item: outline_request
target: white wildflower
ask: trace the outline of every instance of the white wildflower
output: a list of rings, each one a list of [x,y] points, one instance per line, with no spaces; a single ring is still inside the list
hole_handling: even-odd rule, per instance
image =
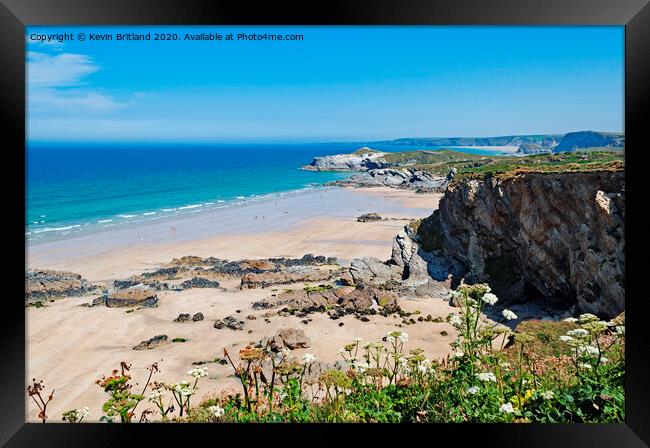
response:
[[[579,363],[579,367],[583,368],[587,370],[593,369],[591,368],[593,367],[589,364],[585,363],[581,363],[580,365]]]
[[[625,326],[616,326],[615,329],[616,333],[620,335],[625,335]]]
[[[148,398],[148,401],[153,402],[157,401],[165,395],[164,391],[160,389],[158,389],[151,393]]]
[[[217,405],[213,406],[208,407],[208,410],[217,418],[221,417],[225,412],[225,410],[221,407]]]
[[[589,313],[583,313],[585,314],[581,314],[578,318],[578,322],[582,324],[590,322],[599,321],[598,317],[593,314]]]
[[[188,375],[192,376],[197,379],[208,376],[207,370],[207,366],[202,368],[196,368],[191,370],[187,372]]]
[[[507,320],[513,320],[518,318],[518,316],[513,312],[507,309],[504,309],[502,312],[503,317]]]
[[[514,413],[515,411],[511,403],[509,402],[504,404],[500,406],[500,412],[505,413]]]
[[[462,294],[456,291],[449,291],[447,294],[447,299],[451,299],[462,296]]]
[[[408,333],[402,331],[398,337],[402,343],[404,343],[408,342],[409,337]]]
[[[464,354],[463,352],[455,352],[450,355],[454,358],[461,358],[465,355]]]
[[[489,381],[496,382],[496,378],[494,374],[490,372],[485,372],[483,373],[474,374],[479,380],[489,382]]]
[[[546,391],[541,394],[541,395],[544,400],[549,400],[554,398],[555,396],[554,392],[552,391]]]
[[[360,337],[356,337],[355,339],[354,337],[354,342],[362,342],[363,340],[364,339]]]
[[[316,358],[313,354],[309,353],[306,353],[303,357],[302,359],[304,364],[309,364],[313,363],[316,359]]]
[[[360,361],[356,366],[357,369],[362,373],[371,367],[369,363],[365,361]]]
[[[453,325],[453,326],[457,328],[461,326],[462,324],[462,320],[459,315],[453,314],[449,316],[449,323]]]
[[[586,330],[581,328],[577,328],[579,329],[569,330],[566,334],[573,337],[582,337],[590,335],[588,334],[590,333]]]
[[[574,338],[570,336],[564,335],[563,335],[559,337],[559,340],[563,342],[569,342],[574,340]]]
[[[418,371],[423,374],[426,374],[430,372],[432,363],[430,359],[425,359],[419,363],[417,367]]]
[[[603,356],[600,358],[600,362],[604,364],[609,362],[609,359]]]
[[[469,387],[467,390],[468,393],[473,395],[479,392],[479,387],[475,386],[471,386],[473,387]]]
[[[571,317],[569,318],[564,319],[564,322],[573,323],[579,322],[578,321],[578,319],[576,318]]]
[[[395,341],[395,337],[391,335],[387,335],[386,338],[387,342],[392,343],[396,342]]]
[[[490,305],[494,305],[498,300],[498,297],[492,293],[488,292],[489,293],[484,294],[482,299],[484,299],[482,300]]]

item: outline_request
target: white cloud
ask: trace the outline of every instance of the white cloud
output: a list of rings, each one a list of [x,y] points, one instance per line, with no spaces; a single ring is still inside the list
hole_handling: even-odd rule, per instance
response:
[[[80,54],[64,53],[53,55],[37,52],[27,52],[27,88],[28,110],[30,114],[37,113],[59,114],[63,112],[105,112],[127,107],[132,102],[120,102],[108,94],[98,89],[89,87],[84,80],[87,76],[100,70],[100,66],[89,56]]]
[[[101,69],[89,56],[79,54],[65,53],[58,54],[54,56],[39,52],[27,52],[27,81],[29,87],[39,87],[43,86],[54,87],[66,87],[79,85],[81,80],[85,77]]]

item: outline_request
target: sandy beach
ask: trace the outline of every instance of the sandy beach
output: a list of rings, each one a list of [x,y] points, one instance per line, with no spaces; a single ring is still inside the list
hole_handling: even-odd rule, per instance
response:
[[[193,362],[209,360],[222,356],[224,347],[235,353],[247,344],[273,335],[281,328],[301,328],[311,340],[310,348],[293,350],[295,357],[312,352],[321,362],[332,363],[339,359],[338,349],[358,336],[373,342],[396,328],[401,320],[397,315],[386,317],[375,315],[366,323],[347,315],[335,321],[323,313],[314,313],[308,326],[297,317],[273,315],[267,323],[261,316],[265,311],[251,310],[251,303],[269,297],[275,288],[240,290],[238,280],[221,284],[225,290],[205,289],[158,292],[159,306],[127,312],[124,308],[84,307],[93,297],[75,297],[57,300],[42,308],[26,308],[28,377],[44,379],[46,386],[56,388],[55,398],[47,411],[56,422],[64,410],[88,406],[91,411],[90,421],[99,419],[105,394],[94,382],[124,361],[132,364],[133,378],[143,388],[149,364],[160,360],[160,371],[155,380],[174,382],[186,379]],[[317,204],[312,203],[313,195],[279,200],[277,204],[258,204],[230,213],[188,217],[175,222],[178,229],[188,229],[182,234],[155,234],[156,227],[167,228],[167,223],[151,224],[149,228],[121,230],[29,246],[29,267],[75,271],[92,282],[105,283],[158,267],[176,257],[190,255],[231,259],[281,257],[301,257],[307,253],[338,257],[343,266],[353,258],[371,256],[384,260],[390,257],[393,236],[411,219],[428,216],[438,203],[440,194],[416,194],[412,191],[381,188],[356,190],[340,188],[321,193]],[[422,347],[428,357],[439,358],[449,352],[449,344],[455,337],[455,330],[447,323],[419,322],[408,326],[410,337],[408,348]],[[240,387],[229,365],[207,364],[209,375],[201,384],[198,397],[230,387]],[[446,301],[434,298],[414,299],[400,301],[402,310],[445,317],[451,309]],[[133,351],[132,346],[159,334],[188,339],[183,343],[170,343],[152,350]],[[245,331],[212,328],[214,321],[229,315],[238,315],[246,319]],[[204,321],[178,323],[173,321],[179,313],[204,313]],[[370,211],[378,212],[387,220],[359,223],[355,217]],[[300,217],[280,219],[284,211],[300,211]],[[32,422],[36,414],[34,403],[29,403],[27,418]],[[139,241],[141,233],[153,241]],[[266,210],[265,219],[253,218]],[[240,224],[223,225],[239,218]],[[304,284],[290,285],[301,289]]]

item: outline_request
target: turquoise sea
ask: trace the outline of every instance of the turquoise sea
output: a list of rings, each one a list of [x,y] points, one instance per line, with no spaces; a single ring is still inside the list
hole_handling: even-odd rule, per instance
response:
[[[316,156],[351,152],[363,145],[359,143],[283,144],[95,144],[30,143],[26,152],[26,237],[31,241],[58,239],[97,229],[124,225],[229,206],[243,201],[258,200],[296,190],[319,188],[323,183],[348,176],[352,173],[312,172],[298,169],[309,162]],[[404,151],[412,148],[372,145],[375,149],[387,151]],[[481,152],[470,149],[466,152]]]

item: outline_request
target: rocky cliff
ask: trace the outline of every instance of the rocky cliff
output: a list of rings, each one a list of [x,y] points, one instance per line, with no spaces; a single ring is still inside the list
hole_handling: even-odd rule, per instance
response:
[[[625,309],[625,234],[625,186],[624,171],[604,171],[568,173],[526,173],[514,175],[457,179],[450,184],[439,206],[432,216],[407,228],[395,238],[392,262],[405,267],[403,276],[423,279],[426,274],[434,278],[443,278],[445,268],[451,268],[454,262],[461,266],[461,272],[452,274],[468,283],[487,281],[501,297],[512,302],[540,301],[548,305],[613,317]],[[452,264],[441,263],[442,253]]]
[[[343,154],[331,155],[320,157],[315,157],[310,165],[303,166],[302,169],[312,171],[363,171],[390,166],[381,159],[386,154],[366,147],[363,147],[351,154]]]
[[[623,134],[608,133],[589,131],[581,131],[568,133],[562,138],[558,145],[553,148],[553,152],[559,152],[574,151],[587,148],[600,147],[620,148],[625,146],[625,138]]]
[[[386,168],[384,169],[372,169],[362,173],[355,174],[346,179],[334,181],[326,184],[327,185],[362,188],[367,187],[387,187],[403,189],[410,189],[422,192],[440,192],[444,191],[448,183],[453,175],[451,174],[446,177],[435,175],[424,170],[404,168]]]

